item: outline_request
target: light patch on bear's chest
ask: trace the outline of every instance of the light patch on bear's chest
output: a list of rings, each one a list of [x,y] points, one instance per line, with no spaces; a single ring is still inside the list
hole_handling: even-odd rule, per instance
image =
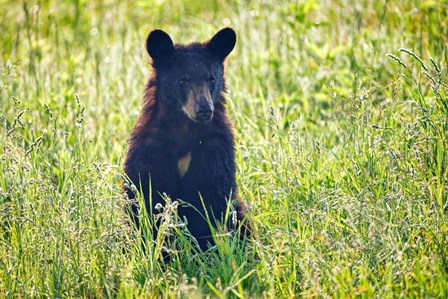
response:
[[[189,168],[191,160],[192,159],[191,152],[189,152],[178,160],[178,172],[180,176],[181,177],[183,177],[185,175]]]

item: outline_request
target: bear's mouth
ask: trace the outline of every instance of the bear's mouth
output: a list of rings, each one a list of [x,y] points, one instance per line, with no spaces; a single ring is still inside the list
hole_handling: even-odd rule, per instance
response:
[[[188,93],[187,100],[185,104],[183,104],[182,109],[187,116],[193,121],[202,123],[210,121],[213,117],[214,107],[208,88],[201,86],[197,87],[193,87]]]
[[[197,110],[196,108],[194,112],[192,112],[184,106],[183,105],[182,109],[189,119],[195,122],[201,123],[205,123],[209,121],[213,118],[213,109],[206,110],[202,110],[196,111]]]
[[[195,112],[196,120],[200,122],[205,122],[210,121],[213,116],[214,109],[213,105],[207,103],[204,103],[196,105],[195,110]]]

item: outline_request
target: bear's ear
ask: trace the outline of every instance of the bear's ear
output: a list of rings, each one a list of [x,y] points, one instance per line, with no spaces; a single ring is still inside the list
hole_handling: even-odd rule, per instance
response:
[[[146,43],[146,48],[148,53],[155,63],[159,62],[169,57],[174,51],[174,46],[173,42],[170,37],[167,33],[161,30],[155,30],[150,32],[147,38]]]
[[[234,30],[230,28],[224,28],[215,34],[207,44],[205,48],[214,56],[221,61],[225,61],[224,60],[229,54],[233,49],[236,43],[236,34]]]

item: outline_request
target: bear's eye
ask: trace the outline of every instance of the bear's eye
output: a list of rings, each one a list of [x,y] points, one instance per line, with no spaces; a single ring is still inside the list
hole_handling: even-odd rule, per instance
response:
[[[178,86],[183,87],[187,86],[188,85],[190,80],[189,79],[188,77],[184,76],[180,78],[177,82]]]
[[[215,78],[213,77],[209,77],[208,79],[208,83],[211,89],[212,88],[213,88],[215,84]]]

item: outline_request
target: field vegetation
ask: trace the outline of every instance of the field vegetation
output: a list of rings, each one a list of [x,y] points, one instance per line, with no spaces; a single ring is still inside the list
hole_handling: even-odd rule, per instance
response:
[[[224,1],[106,0],[98,1],[0,0],[0,141],[0,297],[179,298],[199,297],[236,298],[348,298],[352,297],[405,298],[448,298],[448,3],[444,0],[389,0]],[[164,236],[178,235],[172,263],[162,263],[159,250],[166,245],[161,237],[156,245],[142,246],[123,209],[125,202],[121,186],[125,180],[122,169],[128,135],[138,116],[150,67],[144,44],[148,31],[159,27],[170,33],[176,42],[204,41],[226,25],[235,28],[239,42],[227,62],[228,110],[235,126],[239,193],[248,202],[250,219],[254,227],[254,239],[245,249],[232,238],[220,238],[216,248],[204,253],[194,251],[181,224],[175,218],[176,203],[172,202],[165,208]],[[150,231],[146,222],[142,233]]]

